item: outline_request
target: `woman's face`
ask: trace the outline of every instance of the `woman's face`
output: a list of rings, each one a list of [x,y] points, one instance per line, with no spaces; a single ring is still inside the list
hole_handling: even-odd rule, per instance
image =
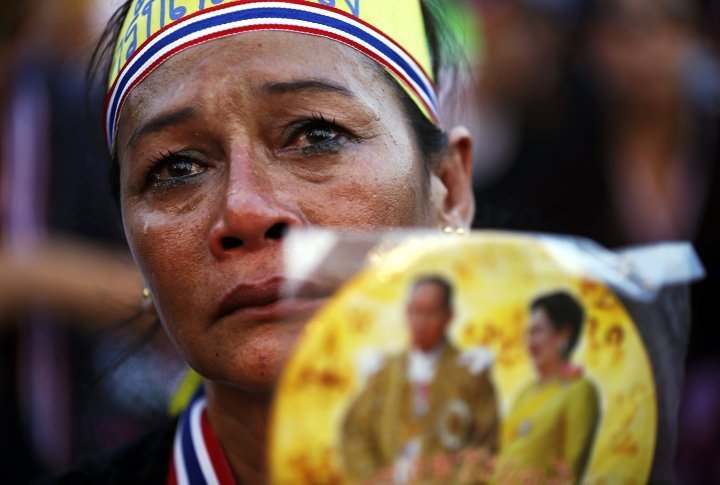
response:
[[[532,358],[535,367],[541,374],[545,371],[554,370],[564,359],[562,350],[567,343],[568,337],[567,332],[556,330],[551,321],[546,311],[542,308],[538,308],[531,313],[528,337],[528,349]]]
[[[466,223],[471,213],[458,208],[456,173],[439,170],[428,181],[396,91],[366,57],[334,41],[293,33],[255,31],[196,46],[167,60],[131,92],[121,115],[117,138],[123,220],[130,246],[152,292],[156,308],[168,332],[191,365],[206,377],[252,389],[267,389],[307,317],[324,301],[314,287],[294,299],[280,299],[279,290],[284,283],[281,242],[287,228],[316,226],[361,229]]]

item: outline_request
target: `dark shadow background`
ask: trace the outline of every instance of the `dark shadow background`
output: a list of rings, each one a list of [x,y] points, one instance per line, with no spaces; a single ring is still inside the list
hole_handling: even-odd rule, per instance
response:
[[[720,483],[720,357],[717,353],[720,312],[720,1],[706,0],[445,0],[449,7],[462,9],[455,26],[465,46],[472,73],[446,94],[464,99],[447,117],[467,123],[477,142],[474,149],[476,213],[474,227],[570,234],[587,237],[611,248],[669,240],[691,240],[706,267],[707,277],[692,287],[692,327],[679,420],[679,442],[676,462],[679,483]],[[127,256],[119,215],[107,182],[108,161],[101,130],[100,111],[103,86],[87,86],[84,73],[95,38],[111,11],[109,0],[6,0],[0,4],[0,274],[8,269],[8,258],[22,257],[18,248],[69,236],[81,245]],[[121,310],[116,318],[90,319],[42,305],[24,305],[20,311],[5,298],[0,299],[0,463],[8,482],[22,483],[42,473],[67,466],[81,453],[109,448],[133,436],[162,414],[183,367],[161,333],[106,323],[128,318]],[[29,188],[12,202],[8,186],[19,163],[18,152],[29,161]],[[12,208],[21,204],[33,209],[17,218]],[[145,339],[151,342],[136,353],[130,351]]]

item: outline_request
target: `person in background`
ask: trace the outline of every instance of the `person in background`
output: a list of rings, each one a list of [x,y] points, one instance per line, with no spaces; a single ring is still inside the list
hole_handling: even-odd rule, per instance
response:
[[[720,20],[717,2],[697,2],[674,0],[611,0],[598,3],[592,24],[588,51],[603,100],[603,121],[608,130],[604,168],[609,184],[607,218],[614,243],[624,245],[672,240],[691,240],[707,271],[707,277],[692,287],[692,330],[687,360],[687,384],[679,414],[678,481],[682,483],[708,483],[720,480],[720,470],[711,465],[720,451],[717,440],[706,438],[720,433],[720,414],[710,402],[717,402],[716,379],[711,377],[720,363],[714,343],[718,337],[716,322],[720,319],[720,213],[720,66],[717,37]]]
[[[605,183],[601,166],[604,142],[597,93],[585,62],[578,54],[585,35],[583,27],[588,15],[587,3],[582,0],[551,2],[532,0],[468,0],[479,28],[476,66],[477,78],[474,107],[477,123],[471,127],[478,140],[474,188],[477,206],[473,227],[534,231],[576,235],[603,241],[605,227],[599,222],[607,205],[604,201]]]
[[[0,226],[0,430],[0,464],[5,482],[22,483],[49,470],[68,467],[78,453],[106,449],[132,436],[149,423],[158,411],[165,415],[168,395],[174,380],[173,350],[159,335],[151,305],[141,306],[142,280],[123,239],[116,203],[110,194],[101,130],[93,128],[92,116],[99,116],[99,107],[87,102],[86,64],[98,33],[98,17],[103,17],[102,3],[88,0],[12,0],[0,5]],[[148,345],[140,351],[136,347],[147,340]]]
[[[598,4],[591,28],[590,53],[603,102],[603,118],[608,134],[608,148],[604,165],[610,181],[610,203],[619,240],[631,243],[644,243],[667,240],[693,240],[699,235],[703,225],[718,157],[718,116],[720,112],[720,66],[698,36],[695,26],[696,12],[691,2],[676,0],[609,0]]]

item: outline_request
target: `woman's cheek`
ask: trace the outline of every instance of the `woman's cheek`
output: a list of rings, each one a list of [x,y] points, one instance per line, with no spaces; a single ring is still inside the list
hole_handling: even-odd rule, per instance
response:
[[[126,232],[130,246],[146,282],[158,301],[169,304],[163,306],[172,308],[172,301],[186,292],[184,286],[192,279],[194,262],[201,262],[200,246],[203,240],[199,237],[197,225],[192,222],[191,214],[177,215],[170,215],[149,210],[138,210],[131,212],[132,218],[126,222]],[[165,313],[162,307],[157,309],[161,314]]]
[[[332,182],[318,187],[310,187],[303,191],[306,195],[300,202],[301,209],[313,224],[322,226],[352,228],[366,228],[425,225],[426,202],[423,195],[421,174],[411,161],[393,159],[390,152],[387,156],[380,158],[374,163],[358,163],[344,174],[335,178]]]

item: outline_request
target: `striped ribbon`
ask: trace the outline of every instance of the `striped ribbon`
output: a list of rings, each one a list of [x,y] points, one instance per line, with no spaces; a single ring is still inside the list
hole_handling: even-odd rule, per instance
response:
[[[129,56],[112,85],[107,99],[105,127],[108,144],[113,146],[117,122],[124,103],[130,91],[169,57],[189,47],[223,37],[249,31],[275,30],[296,32],[328,38],[352,47],[378,62],[397,78],[420,108],[433,123],[438,123],[438,104],[432,79],[419,62],[408,52],[391,38],[370,24],[349,14],[321,4],[312,5],[300,0],[287,0],[279,1],[257,0],[232,2],[198,11],[160,29],[148,38],[143,45],[136,50],[127,52]]]
[[[175,434],[172,457],[167,480],[167,485],[211,485],[215,484],[226,485],[231,485],[235,484],[230,468],[208,419],[205,396],[201,387],[180,418]]]

